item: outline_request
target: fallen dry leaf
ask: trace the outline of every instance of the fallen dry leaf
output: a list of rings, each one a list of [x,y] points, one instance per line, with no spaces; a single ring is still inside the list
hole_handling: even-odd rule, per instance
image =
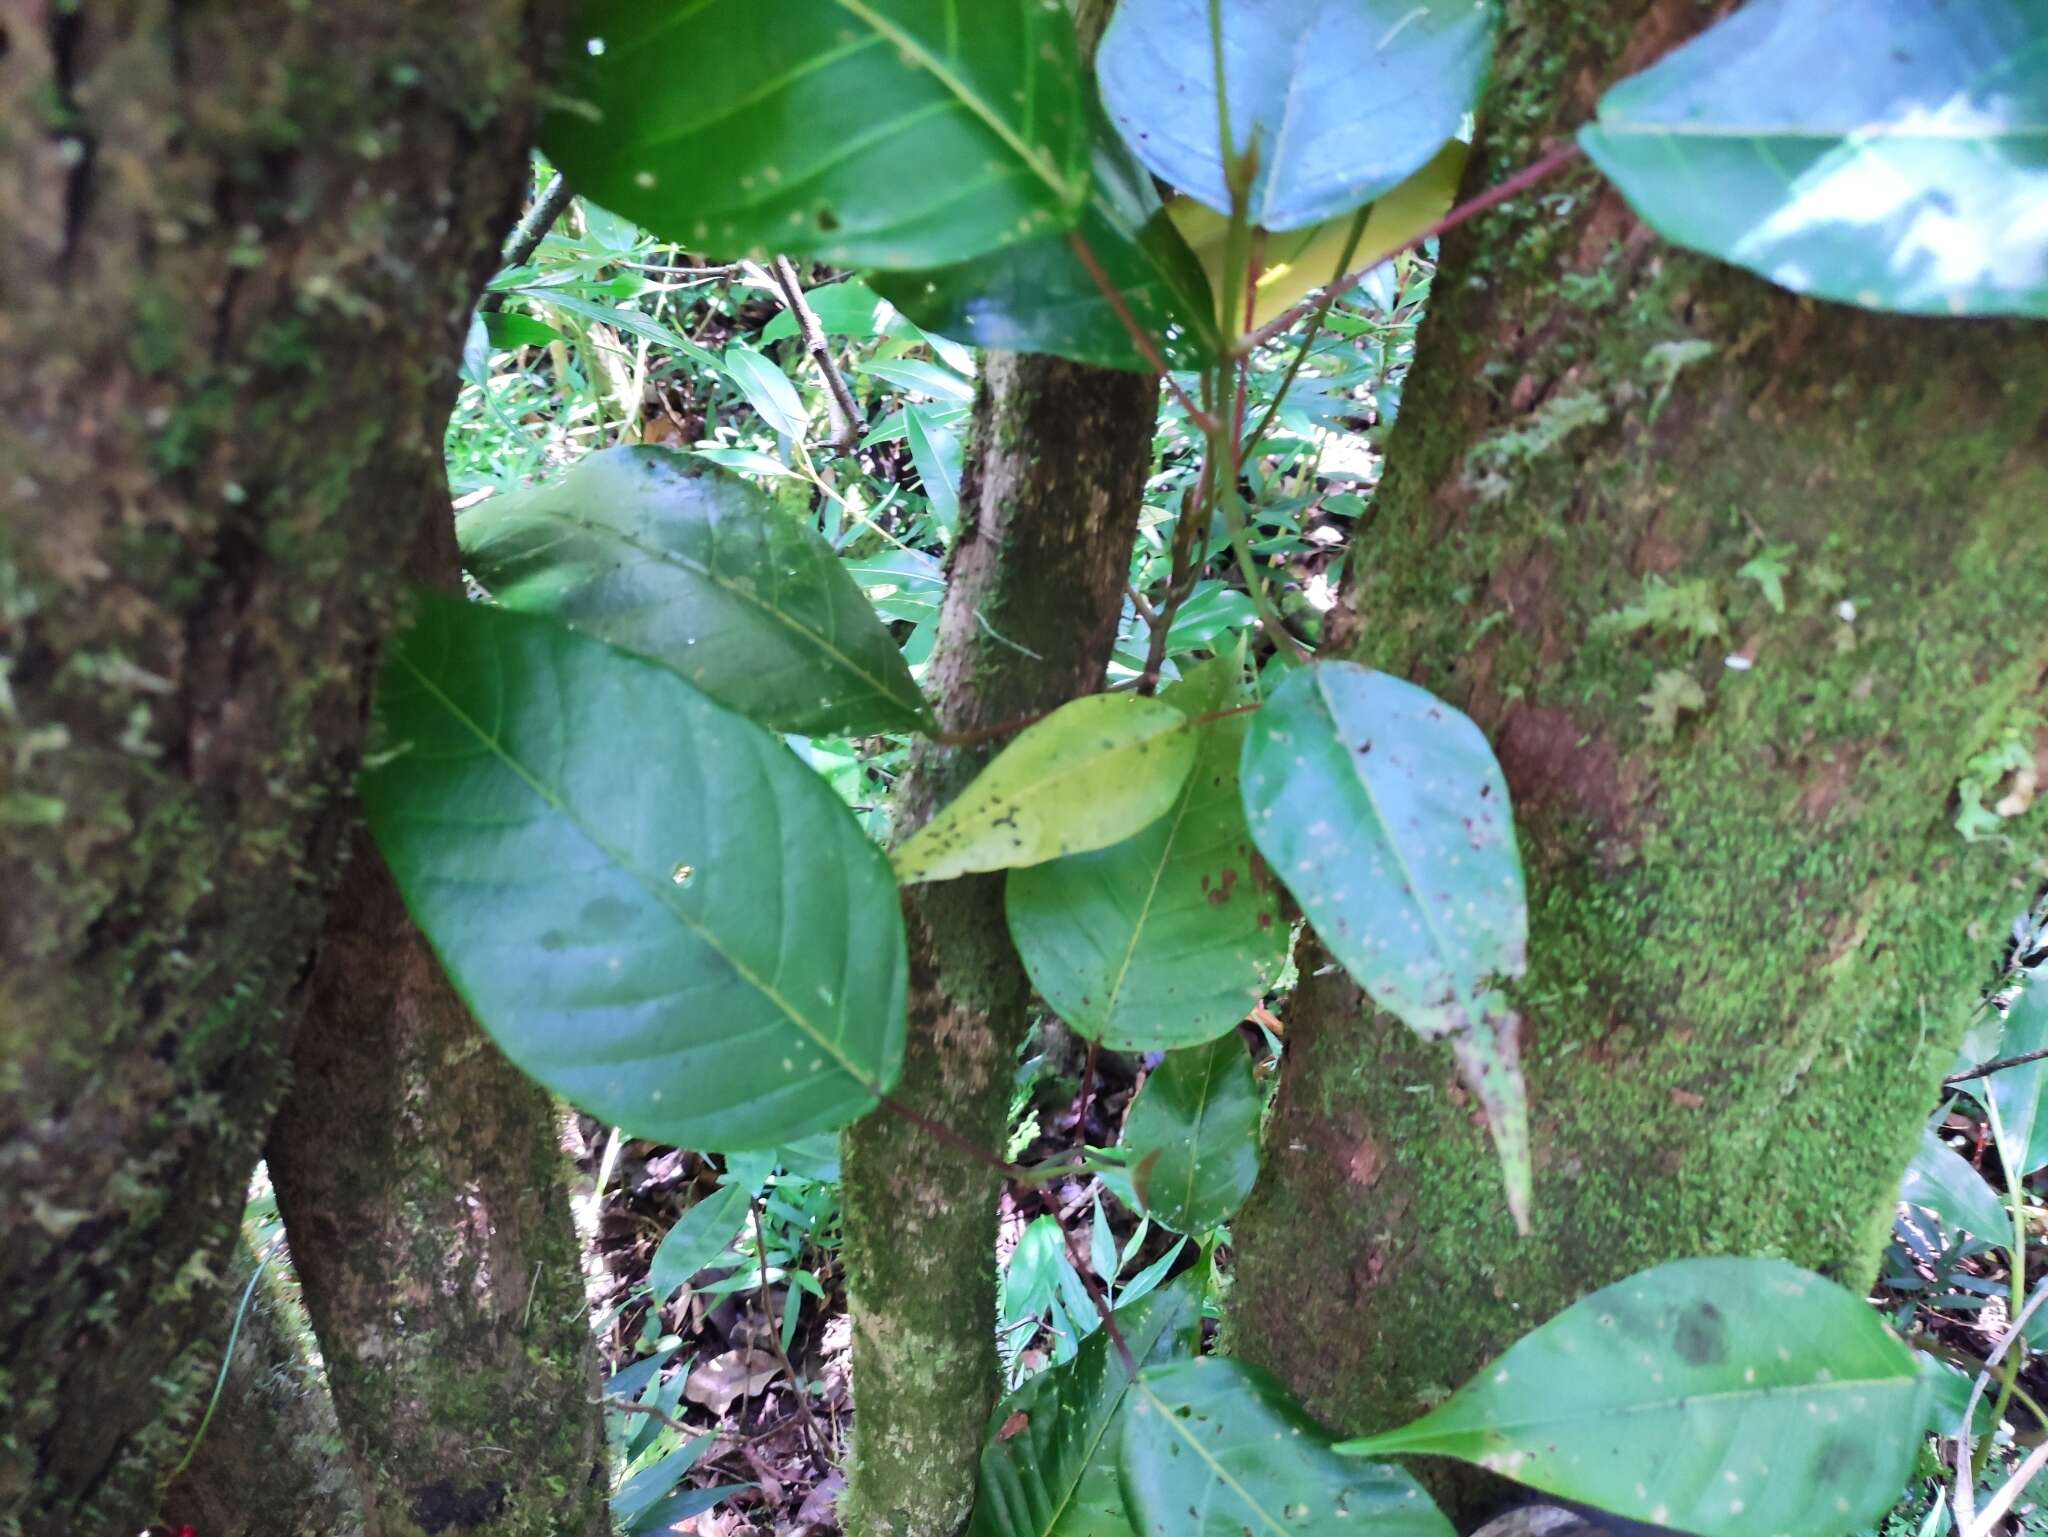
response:
[[[692,1371],[683,1392],[687,1399],[704,1407],[715,1417],[723,1419],[736,1399],[752,1397],[761,1392],[778,1375],[780,1368],[774,1356],[768,1352],[748,1349],[734,1349],[702,1364]]]

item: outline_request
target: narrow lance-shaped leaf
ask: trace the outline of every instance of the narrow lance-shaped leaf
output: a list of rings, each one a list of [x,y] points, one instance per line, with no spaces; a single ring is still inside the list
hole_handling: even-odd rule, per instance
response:
[[[1338,1450],[1372,1456],[1426,1454],[1455,1456],[1534,1487],[1635,1519],[1710,1537],[1833,1537],[1871,1525],[1895,1502],[1909,1475],[1930,1415],[1930,1380],[1866,1301],[1832,1282],[1776,1259],[1710,1258],[1670,1262],[1593,1293],[1518,1341],[1442,1406],[1400,1430],[1341,1444]]]
[[[1240,772],[1250,827],[1261,853],[1297,899],[1318,936],[1372,998],[1427,1040],[1450,1037],[1468,1083],[1485,1108],[1518,1228],[1525,1229],[1531,1174],[1525,1094],[1518,1057],[1518,1021],[1495,988],[1521,975],[1526,965],[1527,903],[1505,780],[1483,735],[1467,717],[1414,684],[1351,663],[1320,662],[1291,673],[1252,720]]]
[[[541,127],[542,147],[574,186],[662,237],[711,256],[802,254],[843,266],[909,267],[953,263],[1072,224],[1087,193],[1087,137],[1072,20],[1062,6],[1017,0],[806,0],[776,6],[769,25],[755,0],[653,5],[641,0],[592,0],[583,5],[553,109]]]
[[[906,664],[860,588],[813,526],[777,506],[740,478],[663,449],[634,447],[591,453],[555,482],[483,501],[459,515],[456,527],[466,567],[500,604],[554,618],[664,664],[719,702],[775,730],[807,734],[917,729],[929,722],[928,712]]]
[[[1130,1532],[1116,1478],[1116,1451],[1121,1412],[1132,1377],[1106,1331],[1098,1330],[1081,1343],[1073,1360],[1040,1374],[997,1406],[980,1460],[981,1478],[967,1537],[1125,1537]],[[1192,1348],[1201,1309],[1184,1281],[1117,1310],[1114,1321],[1134,1360],[1141,1366],[1170,1358]]]
[[[1144,1211],[1178,1232],[1199,1235],[1228,1221],[1249,1194],[1260,1170],[1257,1134],[1262,1103],[1249,1056],[1234,1030],[1209,1044],[1169,1052],[1132,1101],[1120,1143],[1133,1189]]]
[[[1184,715],[1165,701],[1122,693],[1094,695],[1070,702],[1023,731],[953,800],[893,853],[897,873],[904,882],[938,881],[973,872],[1023,866],[1111,844],[1133,835],[1170,809],[1193,765],[1197,740]]]
[[[1153,1050],[1213,1040],[1243,1018],[1284,963],[1289,938],[1274,884],[1252,849],[1236,781],[1246,717],[1226,716],[1200,724],[1196,763],[1173,806],[1157,821],[1121,843],[1014,871],[1007,880],[1006,906],[1011,933],[1034,985],[1064,1021],[1087,1038],[1119,1050]],[[1193,719],[1216,714],[1235,702],[1239,665],[1235,658],[1216,658],[1194,669],[1160,696]]]
[[[1981,1101],[1987,1094],[1997,1113],[1995,1125],[2001,1157],[2015,1179],[2048,1163],[2048,1065],[2048,1059],[2036,1059],[1968,1083],[1963,1086]],[[1995,1057],[2021,1057],[2048,1049],[2048,975],[2037,976],[2009,1001]]]
[[[725,367],[755,410],[779,434],[801,445],[808,436],[808,417],[800,397],[787,375],[773,362],[751,346],[736,342],[727,348],[724,359]]]
[[[1902,1181],[1900,1200],[1932,1211],[1949,1228],[1999,1242],[2010,1232],[2011,1220],[1998,1195],[1969,1163],[1942,1141],[1931,1126],[1924,1130],[1921,1143]]]
[[[1325,1435],[1269,1374],[1244,1362],[1220,1357],[1199,1357],[1144,1369],[1130,1392],[1118,1459],[1127,1512],[1138,1537],[1317,1537],[1354,1530],[1380,1537],[1452,1537],[1454,1529],[1414,1480],[1400,1469],[1338,1456]]]
[[[870,1109],[899,1075],[905,1035],[906,954],[898,895],[886,863],[836,796],[773,735],[714,704],[668,670],[539,618],[426,596],[415,626],[396,643],[376,704],[387,752],[360,782],[369,822],[411,912],[479,1021],[516,1064],[572,1103],[638,1137],[697,1148],[770,1147],[845,1124]]]
[[[1643,217],[1667,239],[1751,270],[1794,291],[1877,309],[1916,313],[2048,316],[2048,97],[2048,9],[2033,0],[1755,0],[1605,95],[1579,142]]]
[[[1235,152],[1256,157],[1247,210],[1252,224],[1276,231],[1294,230],[1348,213],[1415,174],[1454,134],[1479,97],[1490,59],[1493,6],[1467,0],[1233,0],[1220,8],[1229,118]],[[1098,51],[1096,70],[1105,107],[1135,154],[1160,178],[1221,213],[1233,206],[1221,142],[1209,0],[1120,0]]]
[[[729,1182],[688,1208],[662,1239],[649,1266],[649,1281],[656,1304],[662,1303],[695,1274],[710,1265],[740,1236],[751,1212],[751,1190]]]

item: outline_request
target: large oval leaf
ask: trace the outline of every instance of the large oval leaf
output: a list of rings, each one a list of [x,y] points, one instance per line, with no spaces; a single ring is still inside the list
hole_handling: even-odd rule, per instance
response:
[[[1118,1461],[1127,1510],[1138,1537],[1321,1537],[1354,1529],[1381,1537],[1452,1537],[1453,1528],[1413,1479],[1397,1468],[1339,1457],[1324,1434],[1266,1372],[1232,1358],[1204,1357],[1145,1368],[1130,1392]]]
[[[1591,1294],[1516,1343],[1441,1407],[1405,1428],[1340,1445],[1340,1450],[1368,1455],[1440,1454],[1462,1458],[1537,1488],[1645,1521],[1709,1537],[1831,1537],[1872,1524],[1897,1500],[1928,1424],[1931,1389],[1913,1356],[1861,1297],[1778,1259],[1708,1258],[1668,1263]]]
[[[1063,232],[1012,246],[977,261],[943,268],[874,274],[872,284],[917,325],[988,347],[1044,353],[1102,367],[1149,372],[1154,370]],[[1093,190],[1076,231],[1138,323],[1161,342],[1165,357],[1176,368],[1202,368],[1215,360],[1220,344],[1210,289],[1200,266],[1169,218],[1148,173],[1130,155],[1104,120],[1096,126]]]
[[[1918,313],[2048,315],[2048,11],[2035,0],[1754,0],[1699,37],[1608,92],[1579,142],[1648,222],[1670,240],[1744,267],[1796,291],[1876,309]]]
[[[390,751],[360,783],[371,826],[411,911],[479,1021],[517,1065],[574,1104],[636,1136],[697,1148],[763,1148],[843,1125],[871,1108],[898,1076],[905,1041],[906,955],[898,896],[886,863],[833,793],[771,734],[712,703],[668,670],[533,616],[430,596],[391,654],[376,705]]]
[[[1212,1040],[1245,1016],[1285,961],[1288,938],[1273,885],[1252,851],[1236,780],[1246,719],[1233,715],[1200,726],[1196,763],[1173,806],[1157,822],[1118,844],[1015,871],[1007,878],[1006,903],[1010,930],[1033,984],[1063,1020],[1085,1037],[1119,1050],[1154,1050]],[[1204,664],[1162,696],[1192,717],[1222,709],[1239,670],[1235,659],[1220,658]]]
[[[1197,737],[1183,713],[1164,701],[1130,694],[1099,694],[1069,702],[1020,733],[961,794],[900,846],[891,857],[903,882],[946,880],[966,873],[1024,866],[1116,843],[1136,833],[1171,809],[1193,765]]]
[[[1930,1210],[1954,1232],[1964,1232],[1997,1242],[2011,1232],[2011,1216],[1997,1194],[1979,1172],[1939,1138],[1932,1125],[1924,1129],[1921,1143],[1901,1182],[1900,1201]]]
[[[587,0],[555,107],[541,127],[543,149],[578,190],[665,238],[714,256],[802,254],[843,266],[924,267],[955,262],[1071,224],[1086,195],[1088,145],[1073,24],[1064,7],[1020,0],[783,0],[767,19],[756,0],[701,0],[695,4],[650,4],[645,0]]]
[[[1104,1330],[1097,1330],[1080,1344],[1073,1360],[1041,1373],[997,1406],[980,1460],[980,1483],[967,1537],[1125,1537],[1130,1532],[1115,1474],[1120,1417],[1132,1376]],[[1163,1361],[1192,1348],[1201,1310],[1187,1284],[1171,1285],[1116,1311],[1114,1319],[1133,1360],[1140,1366]]]
[[[1277,231],[1298,229],[1349,212],[1403,181],[1430,161],[1477,102],[1489,65],[1493,7],[1482,0],[1232,0],[1221,8],[1229,117],[1236,152],[1257,154],[1248,210],[1252,223]],[[1163,180],[1220,212],[1233,206],[1221,148],[1209,0],[1120,0],[1100,46],[1096,67],[1105,107],[1135,154]]]
[[[547,615],[667,665],[717,701],[776,730],[806,734],[912,730],[929,722],[925,704],[897,648],[856,582],[815,529],[770,501],[738,477],[662,448],[626,447],[591,453],[553,483],[492,498],[463,511],[456,524],[465,564],[481,585],[506,607]]]
[[[1250,1193],[1259,1172],[1258,1126],[1262,1105],[1249,1056],[1234,1031],[1206,1045],[1169,1052],[1147,1079],[1130,1106],[1119,1146],[1127,1161],[1131,1188],[1143,1210],[1177,1232],[1198,1236],[1228,1221]]]
[[[1324,943],[1378,1003],[1430,1040],[1453,1033],[1473,1021],[1497,981],[1520,976],[1526,964],[1527,904],[1505,781],[1484,736],[1466,716],[1414,684],[1352,663],[1322,662],[1290,673],[1254,718],[1245,743],[1240,776],[1252,834],[1271,867],[1293,893]]]

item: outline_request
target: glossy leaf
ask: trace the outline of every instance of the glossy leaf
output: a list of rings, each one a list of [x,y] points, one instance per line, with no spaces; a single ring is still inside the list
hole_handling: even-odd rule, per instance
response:
[[[1354,1530],[1380,1537],[1453,1537],[1453,1528],[1413,1479],[1397,1468],[1337,1456],[1326,1436],[1268,1373],[1241,1361],[1220,1357],[1200,1357],[1144,1368],[1129,1395],[1119,1453],[1120,1481],[1132,1526],[1139,1537],[1318,1537]]]
[[[1152,368],[1079,256],[1068,233],[1061,232],[1017,244],[977,261],[941,268],[873,274],[872,285],[921,326],[971,339],[978,346],[1044,353],[1102,367],[1150,372]],[[1150,177],[1104,121],[1098,121],[1095,136],[1093,190],[1076,232],[1147,333],[1159,340],[1170,365],[1198,369],[1214,361],[1220,346],[1209,282],[1163,207]]]
[[[1121,1412],[1132,1377],[1105,1331],[1098,1330],[1081,1343],[1072,1361],[1040,1374],[997,1406],[980,1460],[980,1484],[967,1537],[1127,1537],[1129,1531],[1116,1478],[1116,1451]],[[1186,1283],[1163,1289],[1116,1311],[1114,1321],[1138,1365],[1167,1360],[1192,1348],[1201,1310]]]
[[[905,408],[906,440],[935,518],[949,531],[957,526],[959,514],[959,490],[964,450],[957,435],[940,423],[930,408],[913,405]]]
[[[541,136],[543,149],[574,186],[664,238],[713,257],[802,255],[844,266],[909,267],[952,263],[1072,224],[1087,194],[1087,139],[1072,21],[1063,8],[1026,0],[807,0],[778,6],[769,25],[754,0],[703,0],[693,5],[651,5],[642,0],[588,0]]]
[[[1373,201],[1353,253],[1340,269],[1354,220],[1351,213],[1281,236],[1268,235],[1263,245],[1252,323],[1255,329],[1278,317],[1293,305],[1343,274],[1366,266],[1376,254],[1398,251],[1439,221],[1451,208],[1469,151],[1467,144],[1452,138],[1414,175]],[[1188,243],[1211,285],[1220,285],[1228,248],[1229,219],[1189,197],[1177,196],[1167,203],[1167,214]]]
[[[1998,1241],[2010,1234],[2012,1221],[2001,1199],[1978,1172],[1928,1127],[1901,1184],[1900,1201],[1930,1210],[1953,1232],[1958,1231]]]
[[[1579,142],[1647,221],[1670,240],[1749,269],[1791,290],[1876,309],[1920,314],[2048,314],[2048,82],[2048,9],[2031,0],[1755,0],[1606,95]]]
[[[2002,1070],[1987,1079],[1964,1085],[1980,1100],[1987,1091],[1997,1113],[1995,1125],[2001,1156],[2015,1178],[2048,1164],[2048,1108],[2043,1102],[2048,1095],[2048,1058]],[[2010,1001],[1995,1057],[2017,1057],[2048,1049],[2048,975],[2037,977]]]
[[[1064,1021],[1085,1037],[1118,1050],[1154,1050],[1212,1040],[1244,1017],[1285,962],[1288,938],[1274,885],[1251,849],[1236,780],[1246,718],[1233,715],[1200,726],[1196,763],[1173,806],[1160,819],[1121,843],[1014,871],[1007,880],[1006,903],[1010,930],[1034,986]],[[1238,662],[1217,658],[1195,670],[1161,696],[1193,718],[1220,710],[1233,701]]]
[[[1929,1417],[1931,1386],[1909,1351],[1860,1296],[1778,1259],[1708,1258],[1664,1264],[1586,1297],[1516,1343],[1443,1405],[1407,1427],[1342,1445],[1341,1450],[1372,1456],[1430,1454],[1459,1457],[1539,1489],[1636,1519],[1710,1537],[1833,1537],[1873,1524],[1895,1502],[1907,1479]]]
[[[1467,717],[1414,684],[1354,664],[1324,661],[1291,673],[1252,720],[1241,765],[1243,795],[1254,840],[1274,872],[1288,886],[1323,943],[1376,1002],[1426,1039],[1451,1038],[1468,1083],[1480,1098],[1500,1157],[1516,1226],[1525,1228],[1531,1176],[1526,1102],[1517,1053],[1518,1023],[1495,987],[1522,974],[1526,963],[1527,903],[1506,784],[1485,737]]]
[[[479,1021],[517,1065],[575,1105],[637,1137],[697,1148],[770,1147],[848,1123],[893,1085],[902,1062],[907,961],[898,895],[886,864],[842,802],[775,737],[712,703],[669,670],[534,616],[426,596],[415,626],[395,644],[376,704],[387,752],[360,780],[368,820],[411,912]]]
[[[1162,700],[1122,693],[1093,695],[1069,702],[1021,732],[960,795],[893,852],[893,862],[903,882],[938,881],[973,872],[1025,866],[1123,841],[1170,810],[1194,763],[1196,735],[1181,712]]]
[[[730,1182],[688,1208],[664,1236],[650,1261],[649,1280],[656,1305],[665,1301],[693,1276],[713,1263],[741,1234],[751,1215],[751,1190]]]
[[[915,729],[929,721],[921,696],[902,657],[856,583],[815,529],[734,477],[657,448],[617,448],[588,455],[556,482],[490,499],[460,513],[456,524],[465,564],[481,585],[506,607],[544,614],[665,664],[717,701],[776,730],[809,734]]]
[[[808,437],[808,416],[801,399],[790,379],[776,364],[752,347],[742,343],[735,343],[727,348],[724,359],[725,367],[754,409],[776,432],[799,445]]]
[[[1140,1209],[1176,1231],[1198,1236],[1228,1221],[1250,1193],[1259,1171],[1258,1126],[1262,1102],[1247,1052],[1234,1031],[1207,1044],[1169,1052],[1131,1102],[1120,1145]]]
[[[1481,0],[1233,0],[1221,8],[1228,105],[1234,151],[1257,155],[1247,210],[1252,223],[1274,231],[1292,231],[1346,214],[1395,187],[1430,161],[1476,103],[1489,66],[1493,10]],[[1095,62],[1104,105],[1131,150],[1160,178],[1211,208],[1228,214],[1232,204],[1221,145],[1209,0],[1120,0]]]

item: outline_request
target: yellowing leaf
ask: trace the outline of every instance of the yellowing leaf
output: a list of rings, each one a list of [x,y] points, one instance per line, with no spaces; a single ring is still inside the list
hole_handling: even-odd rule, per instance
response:
[[[1455,138],[1447,142],[1424,167],[1373,203],[1349,271],[1375,264],[1375,254],[1393,254],[1442,217],[1451,207],[1470,147]],[[1289,234],[1266,234],[1252,328],[1262,326],[1340,274],[1338,268],[1355,214],[1348,214]],[[1200,261],[1214,291],[1221,292],[1229,219],[1185,196],[1176,196],[1166,204],[1168,215]],[[1232,322],[1224,328],[1233,335],[1238,327]]]
[[[1128,694],[1103,694],[1072,701],[1025,730],[951,803],[893,853],[893,863],[902,882],[938,881],[974,872],[1026,866],[1122,842],[1167,812],[1194,765],[1197,733],[1178,709],[1159,700]]]

